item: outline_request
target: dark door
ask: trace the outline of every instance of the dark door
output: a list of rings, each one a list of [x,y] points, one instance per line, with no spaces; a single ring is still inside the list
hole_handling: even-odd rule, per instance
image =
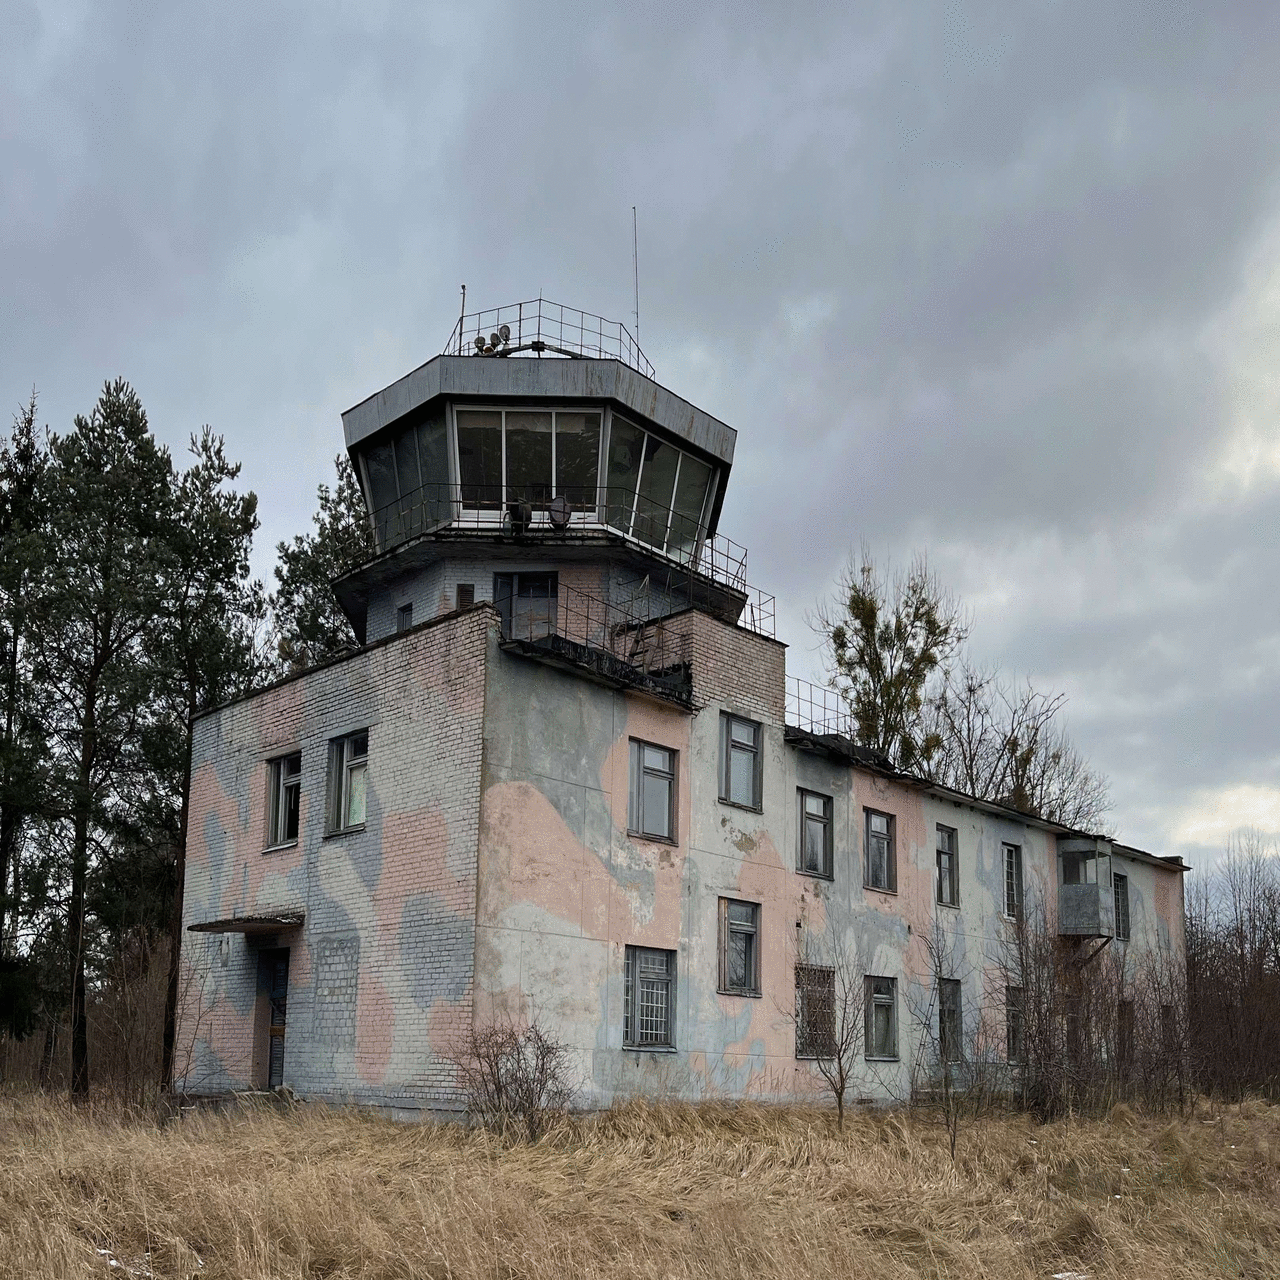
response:
[[[259,974],[260,986],[268,1000],[269,1010],[267,1021],[267,1089],[275,1089],[283,1083],[283,1066],[286,1022],[289,951],[286,947],[261,951],[259,959]]]

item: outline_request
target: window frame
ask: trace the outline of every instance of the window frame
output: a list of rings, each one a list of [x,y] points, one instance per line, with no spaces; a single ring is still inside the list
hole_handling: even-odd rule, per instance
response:
[[[941,977],[938,981],[939,1053],[942,1060],[951,1063],[962,1062],[964,1058],[963,1049],[963,992],[961,980]],[[948,1022],[954,1023],[952,1032],[948,1031]]]
[[[834,879],[834,812],[833,797],[802,787],[797,787],[798,832],[796,873],[830,881]],[[806,826],[810,816],[807,812],[806,801],[811,798],[821,800],[824,807],[824,816],[813,820],[822,822],[824,828],[823,851],[823,869],[819,871],[810,870],[805,864]]]
[[[673,949],[656,948],[627,944],[624,953],[623,1018],[623,1047],[628,1050],[648,1052],[672,1052],[676,1051],[677,975],[677,952]],[[639,965],[641,957],[662,955],[666,962],[666,976],[661,981],[666,985],[666,1040],[639,1040],[636,1035],[641,1007],[641,988],[639,978]]]
[[[678,846],[678,751],[674,748],[632,737],[629,741],[628,835],[640,839]],[[669,835],[656,834],[645,830],[644,793],[644,779],[647,775],[664,779],[668,785],[667,826]],[[670,759],[670,769],[663,771],[645,765],[644,754],[646,749],[664,752]]]
[[[720,713],[720,762],[719,799],[721,803],[752,812],[763,812],[763,738],[762,723],[726,710]],[[732,755],[735,750],[749,753],[753,756],[751,786],[753,803],[744,803],[731,798],[731,775]],[[733,728],[735,724],[748,727],[752,733],[753,743],[748,747],[733,740]]]
[[[275,757],[268,761],[267,837],[264,852],[291,847],[297,844],[300,838],[301,822],[300,806],[302,755],[300,750]],[[297,795],[295,814],[297,828],[291,836],[281,831],[281,821],[289,812],[286,797],[286,791],[295,791]],[[293,761],[297,762],[297,773],[286,774],[285,766]]]
[[[835,977],[835,967],[821,965],[797,963],[795,967],[795,1056],[797,1060],[812,1061],[825,1061],[835,1057],[837,1051]],[[813,995],[819,995],[824,1006],[816,1009],[818,1016],[826,1016],[830,1026],[814,1028],[811,1024],[815,1011]],[[827,1038],[823,1043],[815,1043],[816,1037],[824,1032]]]
[[[937,904],[959,910],[958,841],[958,829],[938,822],[935,835],[936,853],[935,897]],[[945,853],[950,861],[948,876],[950,899],[942,897],[942,874],[941,859]],[[945,850],[941,847],[940,840],[944,832],[950,834],[951,846],[949,850]]]
[[[1114,936],[1118,941],[1131,941],[1131,916],[1128,890],[1129,874],[1112,871],[1114,925]],[[1123,933],[1121,929],[1121,915],[1123,915]]]
[[[864,888],[877,892],[893,894],[897,894],[896,855],[896,815],[864,806],[863,811],[864,856],[863,860],[864,878]],[[886,839],[886,885],[878,885],[871,880],[871,847],[872,833],[871,826],[874,818],[884,818],[887,823],[887,833],[883,837],[877,832],[876,839]]]
[[[397,607],[396,633],[401,634],[413,627],[413,603],[409,602]]]
[[[329,780],[326,810],[326,837],[365,829],[367,822],[368,796],[369,731],[366,727],[330,740],[329,755]],[[346,818],[349,811],[352,791],[352,776],[357,772],[364,772],[364,815],[359,822],[347,823]],[[355,749],[363,738],[363,751],[358,753]]]
[[[896,979],[885,975],[869,975],[864,975],[864,1057],[869,1061],[900,1061]],[[888,1054],[872,1053],[874,1034],[874,1010],[878,1007],[888,1007],[890,1011],[890,1032],[893,1050]],[[888,995],[875,989],[875,983],[888,983]]]
[[[1003,873],[1002,892],[1002,913],[1005,919],[1016,921],[1022,917],[1024,902],[1024,881],[1022,859],[1022,845],[1002,840],[1002,869]],[[1013,859],[1015,895],[1014,909],[1010,911],[1010,880],[1011,854]]]
[[[722,994],[758,998],[762,996],[761,969],[761,927],[762,905],[757,902],[721,896],[718,900],[719,968],[718,992]],[[735,932],[751,937],[749,972],[746,985],[735,985],[730,980],[730,943]],[[733,920],[732,907],[749,907],[753,916],[750,923]]]

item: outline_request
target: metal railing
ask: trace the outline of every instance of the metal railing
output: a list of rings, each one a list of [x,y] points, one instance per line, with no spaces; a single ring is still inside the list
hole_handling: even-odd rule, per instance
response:
[[[622,489],[601,486],[551,499],[548,486],[524,485],[516,493],[513,486],[439,483],[425,485],[373,512],[373,535],[379,552],[420,535],[447,528],[480,530],[511,535],[551,535],[610,529],[687,569],[734,590],[746,591],[746,549],[720,534],[702,535],[700,521]],[[353,548],[367,560],[367,546]]]
[[[560,583],[555,597],[531,598],[509,596],[499,602],[503,640],[544,657],[591,669],[601,677],[667,697],[688,706],[692,696],[691,675],[692,633],[678,625],[679,619],[649,618]]]
[[[815,734],[840,736],[856,740],[856,728],[853,715],[841,694],[835,689],[788,676],[786,680],[786,724]]]
[[[586,357],[616,359],[653,380],[656,372],[625,324],[540,298],[461,315],[444,347],[443,354],[503,357],[526,353],[538,356],[548,352],[573,358]]]

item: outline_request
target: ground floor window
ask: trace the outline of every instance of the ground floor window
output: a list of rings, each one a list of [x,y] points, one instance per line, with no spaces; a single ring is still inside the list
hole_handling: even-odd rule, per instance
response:
[[[835,971],[829,967],[810,965],[796,965],[796,1057],[818,1059],[833,1057],[836,1049],[835,1002]]]
[[[865,1056],[870,1059],[894,1059],[898,1058],[896,1006],[896,980],[892,978],[868,975],[865,980],[866,1007],[865,1016]]]
[[[625,955],[624,996],[624,1046],[645,1048],[674,1048],[675,1008],[675,951],[628,946]]]

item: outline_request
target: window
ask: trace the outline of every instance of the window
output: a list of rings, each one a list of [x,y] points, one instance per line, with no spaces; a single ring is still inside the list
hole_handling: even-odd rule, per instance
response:
[[[896,862],[894,848],[894,823],[893,816],[865,809],[865,883],[868,887],[889,892],[896,892]]]
[[[760,995],[759,925],[760,913],[759,904],[724,898],[719,898],[720,990],[736,994]]]
[[[1128,891],[1128,876],[1123,874],[1113,874],[1113,881],[1115,938],[1127,941],[1130,937],[1130,917]]]
[[[289,844],[297,841],[299,830],[301,763],[301,753],[295,753],[269,762],[269,794],[268,847],[275,847]]]
[[[675,978],[675,952],[627,945],[625,955],[624,994],[624,1046],[654,1048],[674,1048]]]
[[[359,461],[362,466],[364,487],[378,549],[419,534],[451,518],[452,506],[449,478],[447,431],[442,413],[361,447]]]
[[[366,787],[368,744],[367,729],[333,741],[330,745],[330,795],[328,828],[330,833],[362,827],[366,819]]]
[[[958,906],[957,833],[955,829],[939,825],[936,829],[937,836],[936,851],[937,877],[936,896],[938,904]]]
[[[720,800],[733,804],[757,810],[761,809],[761,727],[758,723],[722,712],[720,721],[721,731],[721,763]]]
[[[1006,843],[1002,846],[1004,866],[1004,913],[1007,918],[1016,919],[1021,916],[1023,899],[1023,884],[1021,846]]]
[[[833,875],[832,798],[799,788],[799,853],[797,869],[802,873],[829,878]]]
[[[865,1052],[868,1059],[897,1059],[896,1026],[896,979],[876,976],[867,976],[865,980],[866,1003],[865,1020]]]
[[[1062,883],[1067,885],[1097,884],[1097,858],[1092,852],[1063,852],[1062,857]]]
[[[460,609],[471,607],[475,602],[475,589],[474,584],[466,583],[459,583],[456,588],[456,608]]]
[[[399,607],[397,613],[397,632],[401,633],[411,628],[413,624],[413,605],[411,603]]]
[[[1024,990],[1020,987],[1008,986],[1006,990],[1005,997],[1006,1027],[1006,1044],[1007,1060],[1011,1063],[1019,1063],[1025,1059],[1025,1027]]]
[[[835,1002],[835,974],[832,968],[798,964],[795,969],[796,983],[796,1058],[823,1059],[833,1057],[836,1051]]]
[[[554,573],[504,573],[494,575],[494,600],[502,620],[502,634],[505,639],[530,640],[543,639],[556,631],[558,592],[558,576]]]
[[[962,994],[960,980],[942,979],[939,983],[939,1047],[943,1060],[947,1062],[961,1061],[963,1055],[962,1024]]]
[[[675,843],[675,751],[633,739],[630,743],[630,775],[628,833]]]

